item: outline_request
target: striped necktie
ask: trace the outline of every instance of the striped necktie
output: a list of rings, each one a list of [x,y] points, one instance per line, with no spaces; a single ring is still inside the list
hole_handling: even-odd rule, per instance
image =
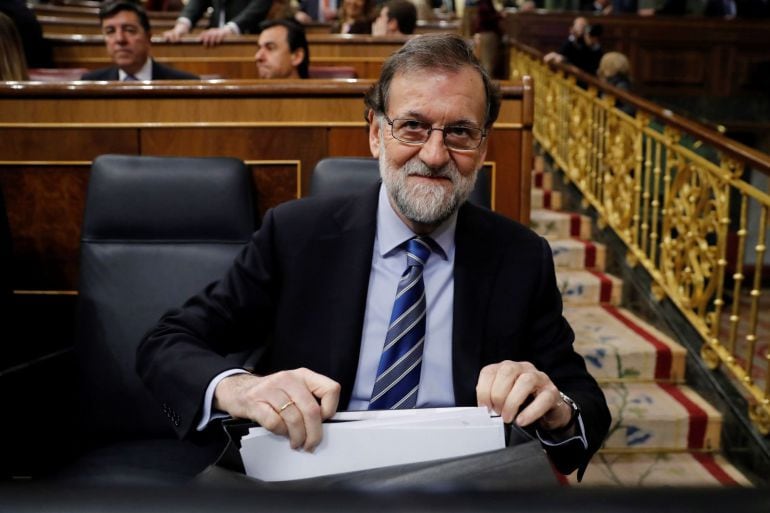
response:
[[[423,268],[431,253],[431,249],[425,239],[414,238],[407,241],[407,268],[399,283],[383,350],[369,407],[370,410],[415,408],[419,384],[426,323],[426,303],[423,276]]]

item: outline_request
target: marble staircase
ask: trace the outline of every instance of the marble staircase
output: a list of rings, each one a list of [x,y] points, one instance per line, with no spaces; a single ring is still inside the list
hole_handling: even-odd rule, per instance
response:
[[[531,227],[548,240],[554,253],[557,281],[562,292],[566,316],[576,333],[575,349],[585,358],[587,367],[601,385],[612,414],[610,432],[601,450],[594,458],[581,483],[577,483],[575,474],[567,477],[566,484],[579,487],[604,486],[751,486],[750,480],[720,454],[721,413],[685,384],[685,348],[669,336],[622,306],[623,280],[606,272],[607,251],[604,245],[591,241],[592,221],[589,217],[562,210],[562,194],[553,188],[553,177],[536,163],[533,179]]]

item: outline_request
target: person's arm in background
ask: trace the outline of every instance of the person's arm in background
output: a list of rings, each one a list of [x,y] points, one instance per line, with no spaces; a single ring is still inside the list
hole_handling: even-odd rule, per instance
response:
[[[164,40],[171,42],[178,42],[182,36],[190,33],[210,5],[208,1],[204,0],[190,0],[185,6],[177,19],[174,27],[162,33]]]
[[[259,25],[267,16],[274,3],[268,0],[251,0],[246,7],[223,27],[213,28],[208,29],[201,33],[199,40],[207,47],[214,46],[222,43],[227,37],[247,33],[256,33]]]

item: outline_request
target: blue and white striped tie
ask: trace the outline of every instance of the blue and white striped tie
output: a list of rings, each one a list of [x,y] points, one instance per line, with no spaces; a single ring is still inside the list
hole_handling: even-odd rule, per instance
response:
[[[425,336],[426,318],[426,303],[423,276],[423,268],[431,253],[431,249],[424,239],[414,238],[407,241],[407,268],[399,283],[385,342],[369,407],[370,410],[415,408],[416,404]]]

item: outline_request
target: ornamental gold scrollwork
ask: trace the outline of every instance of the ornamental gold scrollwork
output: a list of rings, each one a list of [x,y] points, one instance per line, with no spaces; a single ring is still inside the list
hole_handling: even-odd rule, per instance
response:
[[[617,115],[610,115],[608,121],[608,128],[606,132],[606,149],[603,168],[604,206],[608,224],[621,233],[627,232],[630,228],[633,220],[634,210],[636,157],[634,147],[637,132],[632,124],[621,121]]]
[[[718,239],[720,235],[720,220],[727,215],[727,201],[722,184],[707,171],[670,152],[667,157],[677,159],[672,164],[675,176],[670,188],[665,209],[667,215],[663,218],[660,266],[665,285],[668,291],[677,295],[680,304],[702,314],[706,312],[715,291],[719,268]]]

